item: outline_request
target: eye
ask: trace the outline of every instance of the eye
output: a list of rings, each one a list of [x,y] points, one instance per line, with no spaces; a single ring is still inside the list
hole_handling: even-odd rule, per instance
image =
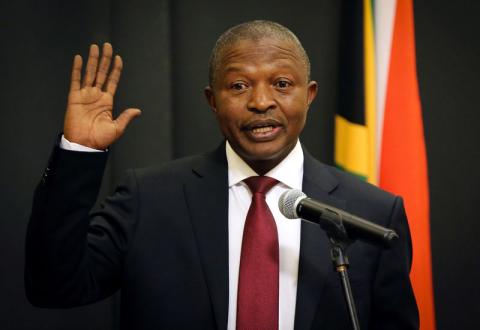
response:
[[[280,89],[286,89],[293,85],[292,84],[289,80],[282,79],[275,82],[274,86]]]
[[[244,82],[235,82],[231,84],[231,89],[232,89],[236,91],[240,91],[244,90],[249,86]]]

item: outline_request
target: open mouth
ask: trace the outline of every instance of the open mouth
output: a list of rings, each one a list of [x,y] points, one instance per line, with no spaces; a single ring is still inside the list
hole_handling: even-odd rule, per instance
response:
[[[282,127],[280,123],[274,120],[258,120],[260,121],[255,121],[248,124],[243,127],[243,132],[244,130],[252,141],[258,142],[262,142],[269,141],[276,138],[276,137],[280,132]]]
[[[262,133],[266,133],[272,131],[274,128],[274,126],[266,126],[262,127],[256,127],[252,129],[252,132],[255,134]]]

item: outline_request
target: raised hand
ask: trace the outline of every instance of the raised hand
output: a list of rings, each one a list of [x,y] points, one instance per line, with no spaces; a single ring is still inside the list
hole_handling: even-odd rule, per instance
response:
[[[74,57],[71,79],[71,83],[66,114],[64,124],[64,135],[67,140],[92,148],[102,150],[107,148],[121,136],[132,119],[142,114],[139,109],[131,108],[124,110],[115,120],[112,115],[114,95],[120,78],[123,65],[122,60],[118,55],[114,57],[112,69],[109,74],[113,51],[112,47],[108,42],[103,45],[102,55],[99,63],[100,55],[98,45],[91,45],[83,81],[81,81],[82,59],[79,54]]]

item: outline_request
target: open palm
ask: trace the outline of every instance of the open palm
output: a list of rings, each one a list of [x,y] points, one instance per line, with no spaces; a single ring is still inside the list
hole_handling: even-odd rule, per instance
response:
[[[139,109],[130,108],[122,112],[117,118],[113,120],[113,99],[120,77],[123,65],[120,56],[115,56],[112,69],[109,73],[113,50],[111,44],[105,43],[103,47],[102,56],[99,64],[99,50],[97,45],[91,45],[83,82],[81,80],[82,59],[80,55],[75,56],[72,70],[71,83],[64,125],[64,135],[67,140],[95,149],[106,149],[122,135],[130,121],[141,113]]]

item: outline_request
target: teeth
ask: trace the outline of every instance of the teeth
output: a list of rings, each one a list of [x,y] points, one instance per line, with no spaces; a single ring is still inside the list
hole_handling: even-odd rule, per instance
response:
[[[264,127],[260,127],[254,128],[252,129],[253,133],[264,133],[269,132],[273,130],[273,127],[271,126],[268,126]]]

